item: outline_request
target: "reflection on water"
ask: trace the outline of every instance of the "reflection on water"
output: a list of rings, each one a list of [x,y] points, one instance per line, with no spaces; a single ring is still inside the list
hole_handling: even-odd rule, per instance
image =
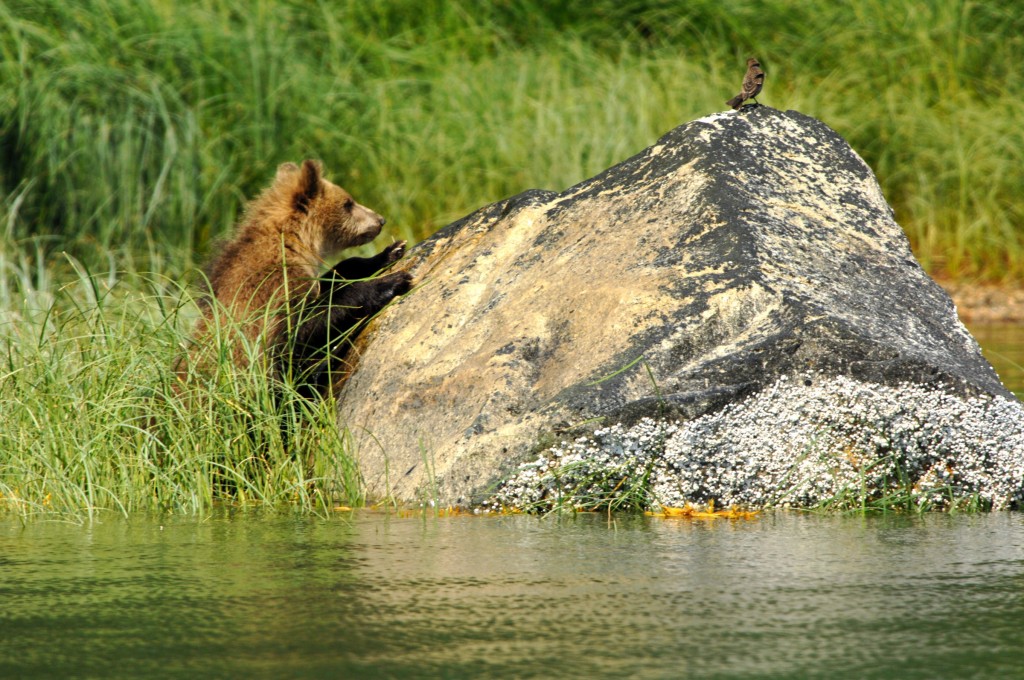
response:
[[[1016,393],[1018,397],[1024,397],[1024,324],[978,324],[969,326],[970,331],[981,346],[986,359],[991,363],[1007,388]]]
[[[283,518],[217,518],[206,520],[110,519],[86,528],[46,523],[0,525],[0,677],[123,676],[202,677],[908,677],[1024,677],[1024,514],[953,516],[846,518],[777,513],[752,521],[700,521],[590,515],[558,519],[521,516],[402,519],[366,513],[350,521]]]

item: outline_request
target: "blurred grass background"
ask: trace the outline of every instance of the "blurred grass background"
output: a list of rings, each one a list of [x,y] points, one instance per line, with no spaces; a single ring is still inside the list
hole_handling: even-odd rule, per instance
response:
[[[382,237],[418,240],[476,208],[530,188],[562,190],[637,152],[677,125],[722,109],[740,85],[746,56],[758,55],[768,75],[761,103],[814,116],[839,131],[874,169],[921,262],[934,275],[1015,285],[1024,280],[1024,81],[1017,72],[1024,45],[1024,14],[1016,2],[867,1],[854,3],[693,0],[496,1],[432,0],[195,0],[0,0],[0,505],[22,512],[206,508],[219,498],[320,507],[359,501],[358,481],[328,407],[309,406],[306,449],[330,453],[305,469],[279,446],[280,413],[266,403],[267,385],[211,384],[205,414],[181,414],[167,397],[168,369],[186,335],[195,310],[177,283],[235,221],[245,201],[268,183],[278,163],[316,156],[324,161],[328,175],[390,221]],[[166,431],[160,437],[144,425],[155,417]]]
[[[1024,278],[1023,195],[1024,84],[1016,68],[1024,48],[1024,16],[1016,2],[820,2],[618,0],[478,3],[455,0],[310,1],[306,0],[81,0],[0,1],[0,186],[9,240],[46,235],[63,247],[142,248],[153,242],[170,255],[171,270],[180,270],[233,223],[244,200],[266,184],[278,162],[312,156],[324,159],[330,176],[390,220],[392,235],[417,240],[476,208],[529,188],[563,189],[646,147],[672,127],[715,111],[738,89],[746,55],[759,55],[768,74],[763,103],[816,116],[840,132],[873,167],[924,265],[936,274],[1003,280]]]

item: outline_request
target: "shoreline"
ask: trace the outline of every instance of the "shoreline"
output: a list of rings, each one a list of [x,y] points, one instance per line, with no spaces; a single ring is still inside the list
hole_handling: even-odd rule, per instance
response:
[[[1014,286],[935,279],[950,296],[955,303],[959,317],[965,325],[978,324],[1024,324],[1024,288]]]

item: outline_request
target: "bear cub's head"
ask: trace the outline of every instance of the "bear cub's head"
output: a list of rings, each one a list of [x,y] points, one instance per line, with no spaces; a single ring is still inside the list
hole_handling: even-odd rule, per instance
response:
[[[371,241],[379,234],[386,221],[382,216],[355,201],[349,193],[339,186],[323,178],[319,161],[305,160],[300,167],[293,163],[285,163],[279,166],[275,179],[275,185],[291,194],[291,207],[300,217],[307,228],[319,233],[322,237],[321,255],[326,257],[347,248],[362,245]]]

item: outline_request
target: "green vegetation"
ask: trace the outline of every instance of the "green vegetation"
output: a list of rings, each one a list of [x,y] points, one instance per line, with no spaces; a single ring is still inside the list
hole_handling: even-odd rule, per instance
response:
[[[0,188],[14,235],[54,234],[75,243],[144,244],[147,238],[193,254],[233,222],[242,200],[264,185],[278,162],[317,155],[334,178],[389,219],[402,237],[416,240],[477,207],[532,187],[563,189],[637,152],[670,128],[722,108],[742,77],[745,55],[758,54],[769,73],[763,103],[805,112],[835,127],[874,168],[922,260],[935,271],[994,278],[1024,276],[1024,236],[1017,227],[1024,217],[1024,85],[1015,75],[1024,44],[1024,16],[1014,2],[935,2],[784,3],[641,0],[539,3],[479,3],[445,0],[362,2],[95,0],[79,2],[0,1]]]
[[[96,276],[71,259],[62,284],[32,276],[49,276],[48,270],[0,251],[0,266],[12,287],[5,291],[0,338],[0,414],[0,508],[27,515],[46,511],[77,517],[103,508],[127,512],[136,510],[203,511],[218,501],[275,506],[285,503],[310,511],[328,511],[335,503],[358,504],[361,500],[357,472],[345,449],[331,400],[311,403],[286,388],[276,399],[266,371],[236,372],[227,360],[178,389],[170,370],[186,341],[195,306],[187,294],[169,282],[111,270]]]
[[[198,423],[159,398],[194,309],[174,286],[235,220],[245,199],[266,184],[278,162],[318,156],[333,179],[390,220],[384,236],[417,240],[480,206],[532,187],[563,189],[638,151],[678,124],[721,109],[738,87],[746,55],[759,55],[769,76],[761,102],[810,114],[837,129],[874,169],[923,263],[935,273],[993,280],[1024,280],[1024,203],[1024,87],[1015,67],[1024,46],[1024,16],[1013,2],[786,3],[643,0],[495,3],[436,0],[364,2],[104,0],[0,0],[0,348],[6,361],[1,373],[0,494],[18,507],[202,509],[219,497],[270,502],[296,498],[313,506],[356,494],[352,469],[335,440],[308,472],[322,481],[311,486],[296,458],[277,454],[278,414],[265,407],[266,386],[245,386],[246,395],[220,395]],[[242,480],[217,487],[211,471],[251,461],[255,442],[264,453]],[[311,409],[316,437],[335,437],[328,407]],[[141,424],[154,418],[172,433],[168,445]]]

